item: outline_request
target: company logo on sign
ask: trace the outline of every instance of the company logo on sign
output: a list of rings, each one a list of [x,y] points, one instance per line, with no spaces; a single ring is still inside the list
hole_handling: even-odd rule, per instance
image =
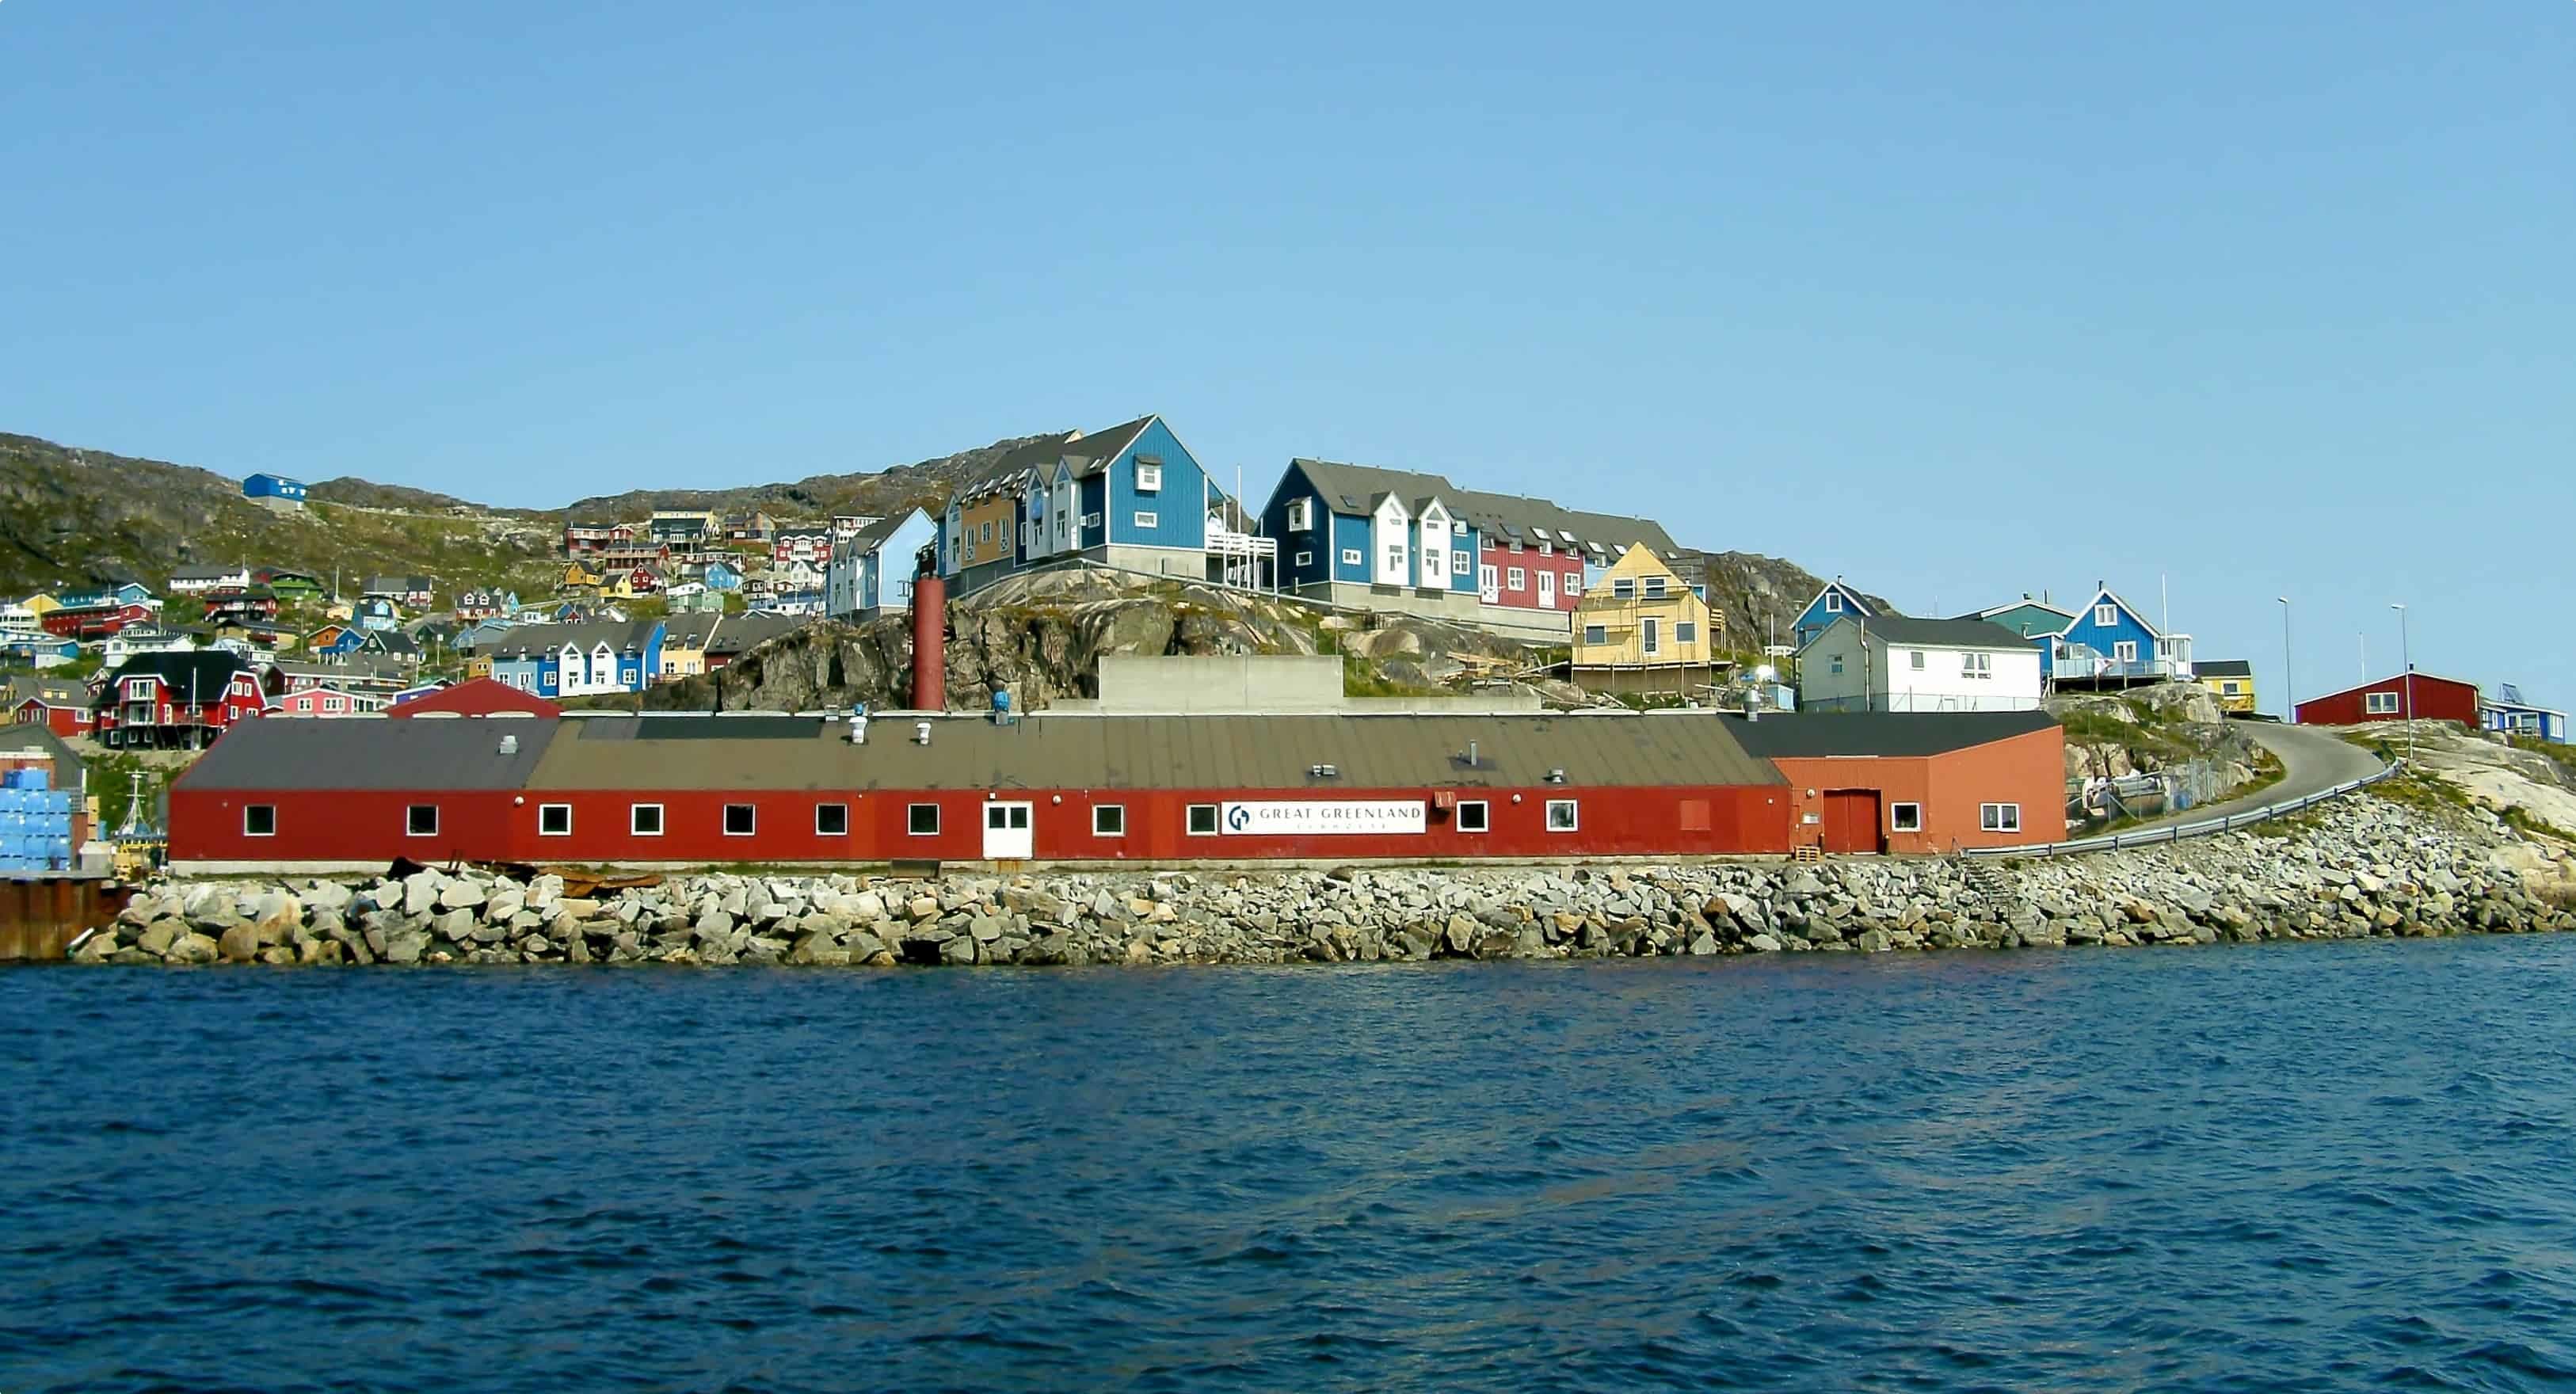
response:
[[[1221,826],[1226,834],[1278,836],[1377,834],[1422,834],[1426,826],[1426,804],[1417,801],[1255,801],[1226,803],[1221,810]]]

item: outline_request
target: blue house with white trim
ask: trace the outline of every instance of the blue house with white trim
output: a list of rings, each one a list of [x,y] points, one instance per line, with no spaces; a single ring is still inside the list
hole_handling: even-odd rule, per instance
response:
[[[1203,468],[1158,414],[1096,432],[1072,432],[1038,438],[1006,453],[948,500],[937,522],[936,550],[940,575],[964,595],[1023,568],[1076,558],[1137,572],[1199,580],[1207,578],[1207,524],[1215,492]]]
[[[307,485],[295,479],[268,473],[258,473],[247,477],[242,484],[243,496],[266,506],[282,508],[302,508],[306,502]]]
[[[2515,683],[2498,684],[2495,697],[2481,699],[2480,707],[2481,724],[2484,729],[2512,736],[2521,736],[2558,744],[2567,744],[2567,715],[2564,711],[2542,707],[2526,701]]]
[[[1482,623],[1479,558],[1485,538],[1481,526],[1469,517],[1462,490],[1438,475],[1301,458],[1292,460],[1261,511],[1261,532],[1279,542],[1278,581],[1281,590],[1337,603],[1404,610],[1471,624]]]
[[[1805,649],[1836,622],[1848,616],[1864,621],[1884,615],[1895,615],[1894,610],[1876,604],[1846,584],[1839,577],[1824,586],[1800,613],[1792,625],[1791,642],[1797,649]]]
[[[2043,677],[2053,686],[2101,687],[2193,679],[2190,635],[2165,633],[2136,608],[2106,587],[2098,587],[2092,601],[2075,612],[2075,619],[2057,634],[2031,636],[2042,655]]]
[[[520,690],[551,698],[646,691],[661,670],[666,628],[661,620],[645,621],[522,625],[496,637],[489,647],[495,679]]]

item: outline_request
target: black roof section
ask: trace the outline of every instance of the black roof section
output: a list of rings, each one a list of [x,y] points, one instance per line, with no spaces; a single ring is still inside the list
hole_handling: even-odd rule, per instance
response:
[[[2210,677],[2249,677],[2253,676],[2250,660],[2206,660],[2194,662],[2195,676]]]
[[[545,720],[473,721],[391,720],[376,718],[317,719],[273,715],[230,728],[173,786],[185,790],[289,791],[497,790],[522,788],[559,727]],[[515,751],[502,753],[503,738],[515,737]]]
[[[1751,720],[1730,716],[1720,718],[1748,752],[1765,759],[1847,756],[1918,757],[1943,754],[2056,727],[2057,719],[2043,711],[2023,712],[1883,713],[1778,713]]]
[[[1921,619],[1883,614],[1867,617],[1862,624],[1867,633],[1892,643],[1940,647],[1979,647],[2003,649],[2031,649],[2032,641],[2005,627],[1983,619]]]
[[[147,674],[158,675],[168,690],[184,698],[192,692],[199,694],[194,700],[218,699],[235,674],[257,673],[252,663],[228,650],[207,649],[140,654],[130,657],[101,683],[99,702],[112,702],[116,686],[126,679]]]

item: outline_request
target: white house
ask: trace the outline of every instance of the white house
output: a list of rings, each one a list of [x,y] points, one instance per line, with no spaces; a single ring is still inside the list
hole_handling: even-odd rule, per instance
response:
[[[1845,613],[1798,652],[1799,700],[1802,709],[1815,711],[1954,712],[2035,710],[2041,705],[2043,686],[2040,649],[2016,633],[1984,620],[1924,620],[1882,614],[1866,618]]]
[[[252,579],[250,568],[245,565],[215,565],[178,568],[170,574],[167,590],[176,594],[196,594],[218,589],[248,587]]]
[[[823,613],[836,618],[859,618],[910,609],[917,554],[936,543],[937,527],[927,513],[917,507],[898,516],[872,519],[834,543],[825,569]]]

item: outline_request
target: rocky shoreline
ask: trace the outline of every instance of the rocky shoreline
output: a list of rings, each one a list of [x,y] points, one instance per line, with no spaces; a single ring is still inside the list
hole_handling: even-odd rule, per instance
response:
[[[2485,813],[2446,817],[2358,795],[2282,824],[2188,843],[2057,860],[1854,860],[1815,864],[1708,864],[968,875],[926,881],[864,876],[695,875],[594,896],[567,896],[562,878],[424,871],[398,881],[156,882],[69,954],[78,963],[292,965],[554,963],[869,966],[1339,962],[1693,956],[1778,952],[2181,944],[2576,930],[2576,861],[2560,843],[2525,837]]]

